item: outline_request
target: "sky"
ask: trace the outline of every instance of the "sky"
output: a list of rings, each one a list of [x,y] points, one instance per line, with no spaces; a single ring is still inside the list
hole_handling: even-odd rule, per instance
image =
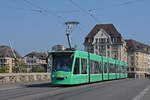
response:
[[[0,45],[9,45],[8,41],[10,40],[13,48],[23,56],[33,51],[40,52],[50,51],[53,46],[59,44],[64,45],[68,48],[68,44],[66,35],[66,27],[63,23],[70,21],[77,21],[80,23],[76,26],[74,26],[71,34],[71,42],[72,46],[78,45],[77,46],[78,49],[83,50],[84,48],[83,43],[86,36],[96,24],[113,24],[116,28],[121,34],[124,39],[133,39],[143,43],[150,44],[150,30],[149,32],[150,24],[150,15],[149,11],[150,7],[150,0],[0,0]]]

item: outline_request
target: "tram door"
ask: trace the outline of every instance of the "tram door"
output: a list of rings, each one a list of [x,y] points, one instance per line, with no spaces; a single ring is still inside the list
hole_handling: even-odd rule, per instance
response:
[[[88,81],[88,74],[87,67],[88,63],[87,65],[88,61],[87,63],[87,58],[76,58],[75,63],[74,69],[74,73],[75,81],[79,84],[83,83],[87,83]]]
[[[74,70],[73,75],[74,73],[74,78],[73,78],[75,83],[80,84],[80,60],[81,59],[77,58],[75,60]]]
[[[80,74],[81,83],[87,83],[88,81],[88,77],[89,79],[88,74],[88,72],[87,67],[88,69],[87,64],[88,66],[87,58],[81,58],[80,63],[81,61],[81,68],[80,66],[81,70],[81,76]]]

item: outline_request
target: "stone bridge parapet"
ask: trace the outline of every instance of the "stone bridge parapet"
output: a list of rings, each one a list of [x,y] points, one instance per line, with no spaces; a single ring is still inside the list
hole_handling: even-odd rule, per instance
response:
[[[27,82],[38,81],[47,80],[51,80],[50,73],[1,73],[0,76],[0,84],[12,83],[21,82]]]

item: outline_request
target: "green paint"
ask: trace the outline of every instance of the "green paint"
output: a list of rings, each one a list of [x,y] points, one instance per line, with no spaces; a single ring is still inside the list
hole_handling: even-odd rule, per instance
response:
[[[126,71],[124,72],[125,73],[121,72],[121,68],[120,68],[122,65],[124,69],[126,70],[126,68],[127,64],[123,62],[106,57],[102,56],[100,56],[90,53],[90,57],[88,57],[88,52],[76,50],[72,51],[71,50],[69,51],[52,51],[52,55],[54,52],[55,54],[60,53],[65,53],[70,52],[74,53],[74,56],[72,64],[72,70],[70,72],[60,71],[56,71],[54,72],[51,70],[51,74],[52,84],[69,85],[81,84],[88,83],[89,81],[89,76],[90,78],[90,82],[96,82],[106,80],[112,80],[116,79],[127,78],[127,73]],[[98,74],[99,73],[95,74],[91,74],[91,72],[89,75],[89,62],[90,60],[94,61],[99,62],[102,64],[102,70],[103,72]],[[82,68],[81,59],[87,59],[87,74],[82,74]],[[79,58],[79,74],[73,74],[75,70],[74,70],[75,68],[76,58]],[[109,67],[110,64],[114,64],[115,66],[115,71],[116,73],[109,73],[110,70]],[[104,73],[104,67],[104,63],[108,63],[107,68],[107,73]],[[117,66],[119,67],[118,69],[118,73],[117,70]],[[51,69],[53,68],[53,66],[52,65]],[[54,57],[50,58],[53,59],[53,58]],[[52,61],[51,62],[52,64]]]

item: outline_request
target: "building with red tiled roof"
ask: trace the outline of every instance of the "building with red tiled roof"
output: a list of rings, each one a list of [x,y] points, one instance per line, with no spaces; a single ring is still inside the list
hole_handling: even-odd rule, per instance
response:
[[[119,60],[126,62],[127,60],[126,47],[125,49],[126,45],[126,44],[121,35],[117,30],[113,24],[97,24],[89,33],[85,38],[84,45],[85,51],[86,51],[100,55],[109,57]]]
[[[128,76],[132,78],[145,78],[149,76],[150,74],[150,66],[149,64],[150,60],[149,62],[150,57],[149,59],[150,50],[150,46],[147,45],[143,43],[136,41],[137,40],[127,39],[129,40],[125,40],[127,44],[127,48],[128,60],[127,59],[128,65]]]
[[[47,55],[44,53],[33,52],[29,53],[23,57],[23,59],[27,65],[27,72],[32,72],[32,69],[35,67],[39,67],[44,71],[46,72],[48,67],[47,60]]]
[[[12,50],[9,46],[5,46],[4,45],[0,46],[0,69],[3,65],[3,67],[9,67],[9,73],[13,72],[12,71],[12,69],[15,65],[16,60],[14,59],[16,59],[13,54]],[[14,50],[13,50],[17,58],[21,58],[22,57],[18,54],[20,53],[18,53]]]

